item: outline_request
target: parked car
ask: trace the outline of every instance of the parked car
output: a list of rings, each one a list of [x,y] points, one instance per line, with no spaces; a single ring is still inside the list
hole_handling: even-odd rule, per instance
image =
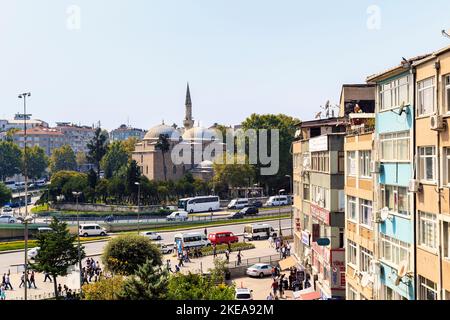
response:
[[[259,208],[263,207],[263,202],[262,202],[258,200],[254,201],[250,204],[253,206],[257,208]]]
[[[259,213],[259,212],[258,208],[257,208],[253,206],[250,206],[246,207],[240,210],[239,212],[243,214],[244,215],[255,215]]]
[[[258,263],[254,265],[253,265],[247,269],[246,274],[252,277],[258,277],[263,278],[264,276],[271,275],[272,271],[272,267],[270,264],[264,263]]]
[[[186,221],[188,218],[188,212],[184,211],[176,211],[174,212],[173,212],[169,215],[166,217],[167,221]]]
[[[0,215],[0,223],[6,224],[4,223],[12,224],[17,222],[16,218],[10,214],[4,214]]]
[[[40,247],[36,247],[31,249],[27,252],[28,259],[33,260],[35,259],[38,254],[38,253],[40,249]]]
[[[151,240],[162,240],[162,236],[159,234],[155,232],[149,231],[147,232],[141,232],[140,235],[147,237]]]
[[[84,237],[93,236],[104,236],[107,234],[106,229],[102,228],[100,225],[96,224],[81,224],[79,228],[79,235]]]
[[[170,245],[159,242],[155,242],[155,244],[160,250],[162,254],[169,254],[173,252],[173,245]]]
[[[235,300],[253,300],[253,297],[252,292],[254,291],[247,288],[236,288],[235,291]]]
[[[240,212],[236,212],[234,213],[229,216],[228,215],[228,219],[239,219],[244,218],[244,214]]]
[[[225,243],[225,244],[238,242],[239,240],[238,236],[234,235],[234,233],[226,231],[222,232],[216,232],[210,233],[208,236],[209,241],[210,239],[211,244],[215,244],[217,245]]]
[[[4,206],[2,210],[2,213],[8,213],[13,211],[13,209],[9,206]]]

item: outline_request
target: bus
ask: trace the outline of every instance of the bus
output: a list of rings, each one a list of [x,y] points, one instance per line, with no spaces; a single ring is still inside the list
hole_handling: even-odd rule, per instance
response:
[[[12,207],[10,208],[16,208],[20,207],[25,206],[25,195],[21,195],[19,196],[13,196],[12,200],[5,205]],[[27,200],[29,206],[32,202],[31,197],[32,199],[32,195],[29,192]]]
[[[220,209],[220,200],[218,196],[205,196],[201,197],[197,197],[180,199],[178,203],[178,208],[189,213],[202,212],[211,212],[216,211]]]
[[[4,183],[6,187],[7,187],[13,191],[17,190],[17,188],[15,182],[16,181],[5,181]]]

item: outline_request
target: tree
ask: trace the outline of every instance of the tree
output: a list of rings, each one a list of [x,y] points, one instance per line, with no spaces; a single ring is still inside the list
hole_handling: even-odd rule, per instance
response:
[[[97,169],[97,175],[100,179],[100,163],[102,159],[106,153],[108,149],[108,134],[106,131],[102,131],[101,128],[97,128],[95,131],[94,137],[88,142],[87,147],[89,151],[87,155],[87,160],[91,163],[95,164]]]
[[[139,182],[140,175],[140,170],[135,160],[132,160],[127,167],[126,174],[126,193],[129,195],[135,195],[134,197],[137,201],[138,186],[134,183]]]
[[[255,170],[253,166],[248,163],[247,157],[239,162],[244,164],[239,164],[237,154],[234,157],[234,164],[229,164],[224,161],[221,164],[217,162],[213,164],[214,174],[213,182],[217,185],[226,185],[232,188],[238,187],[249,186],[255,177]]]
[[[2,206],[10,200],[12,196],[12,192],[11,191],[4,183],[0,182],[0,207]]]
[[[103,263],[108,270],[116,274],[127,275],[132,275],[138,270],[139,266],[147,262],[147,260],[151,260],[154,266],[160,266],[162,263],[162,258],[159,249],[146,237],[135,235],[121,235],[110,240],[106,246],[103,253],[102,258]]]
[[[76,154],[76,158],[77,168],[80,168],[88,163],[87,157],[85,152],[80,151]]]
[[[165,154],[169,152],[170,148],[170,144],[168,136],[164,134],[161,134],[155,146],[155,149],[160,150],[162,155],[163,160],[164,176],[165,181],[167,181],[167,168],[165,160]]]
[[[45,150],[38,146],[34,146],[30,148],[27,147],[26,158],[28,158],[23,160],[27,162],[27,174],[30,179],[38,179],[42,177],[46,171],[48,164],[48,158],[44,151]]]
[[[255,129],[259,136],[259,130],[264,129],[270,130],[275,129],[279,130],[279,170],[277,174],[269,176],[260,174],[260,168],[264,166],[259,163],[255,165],[257,176],[257,181],[268,188],[270,186],[276,190],[282,188],[289,189],[289,180],[284,176],[292,173],[292,154],[289,152],[296,132],[296,124],[301,120],[282,114],[275,115],[273,114],[269,114],[263,115],[253,114],[242,122],[242,130]]]
[[[101,166],[105,173],[105,178],[111,178],[122,166],[126,166],[128,162],[129,156],[125,148],[124,144],[120,141],[116,141],[109,145],[108,150],[105,155],[101,161]]]
[[[139,140],[135,137],[129,137],[128,139],[122,142],[123,145],[129,157],[129,160],[131,160],[133,150],[134,151],[135,151],[135,147],[138,141]]]
[[[49,188],[51,197],[52,195],[52,200],[55,201],[56,197],[60,195],[64,196],[66,200],[74,200],[72,193],[74,191],[80,192],[84,190],[88,186],[87,175],[85,174],[74,171],[60,171],[52,175],[51,181]]]
[[[2,141],[0,144],[0,177],[1,181],[5,181],[7,178],[12,176],[21,172],[22,155],[22,151],[18,146],[11,142],[7,141]]]
[[[125,282],[123,276],[117,275],[110,278],[103,278],[96,282],[92,282],[83,286],[82,288],[83,292],[83,300],[116,300],[120,299],[119,294],[123,289]]]
[[[74,242],[77,236],[70,233],[65,222],[60,222],[55,216],[49,226],[54,232],[42,233],[37,234],[37,245],[40,249],[38,254],[35,259],[35,263],[30,264],[32,269],[38,272],[49,273],[53,278],[55,296],[58,297],[57,282],[57,276],[66,276],[68,273],[68,268],[79,263],[79,257],[78,248],[74,246]],[[81,258],[82,260],[85,256],[84,248],[81,248]]]
[[[160,300],[166,298],[168,279],[168,271],[162,269],[160,265],[156,267],[154,262],[149,258],[146,263],[139,267],[135,275],[126,280],[121,294],[120,295],[122,299],[129,300]]]
[[[59,171],[73,171],[77,170],[78,165],[77,164],[77,159],[75,153],[69,145],[65,145],[59,148],[54,149],[50,158],[50,169],[51,173],[55,173]]]

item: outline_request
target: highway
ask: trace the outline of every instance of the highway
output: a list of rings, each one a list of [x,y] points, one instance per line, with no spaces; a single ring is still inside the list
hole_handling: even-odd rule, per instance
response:
[[[10,267],[16,265],[23,264],[24,260],[24,251],[8,253],[0,253],[0,274],[7,272],[9,268],[12,274],[17,272],[17,267]],[[86,255],[100,255],[108,240],[84,244]],[[208,233],[216,231],[230,231],[236,234],[242,234],[244,227],[247,223],[234,225],[220,226],[207,228]],[[182,231],[161,232],[163,243],[173,243],[175,234],[182,232],[204,232],[204,228],[194,229],[196,230]],[[289,235],[291,232],[291,219],[283,219],[281,222],[281,226],[284,235]],[[277,231],[279,223],[278,219],[270,221],[265,221],[260,223],[266,223],[272,225]]]

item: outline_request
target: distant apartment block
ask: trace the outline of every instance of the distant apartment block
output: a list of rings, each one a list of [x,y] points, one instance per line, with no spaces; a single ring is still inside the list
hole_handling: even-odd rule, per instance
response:
[[[55,148],[59,148],[64,145],[69,143],[68,139],[62,132],[58,130],[53,128],[39,127],[34,127],[27,130],[27,147],[31,147],[38,146],[44,149],[47,156],[50,156]],[[24,148],[25,144],[24,130],[16,132],[13,136],[13,140],[20,148]]]
[[[122,124],[119,128],[112,130],[109,135],[110,135],[110,140],[113,141],[122,141],[126,140],[130,138],[135,138],[139,141],[143,139],[146,133],[146,131],[142,129],[134,128],[128,126],[124,124]]]
[[[95,134],[95,128],[92,126],[82,126],[73,124],[66,122],[58,122],[55,129],[64,134],[67,144],[74,150],[75,154],[80,152],[84,153],[88,153],[87,143],[93,138]]]
[[[12,129],[23,130],[26,122],[26,128],[29,129],[36,127],[43,127],[48,128],[49,126],[47,122],[37,119],[33,119],[32,120],[30,116],[24,117],[21,113],[20,115],[19,113],[15,115],[14,119],[9,120],[5,119],[0,119],[0,132],[6,132]]]

